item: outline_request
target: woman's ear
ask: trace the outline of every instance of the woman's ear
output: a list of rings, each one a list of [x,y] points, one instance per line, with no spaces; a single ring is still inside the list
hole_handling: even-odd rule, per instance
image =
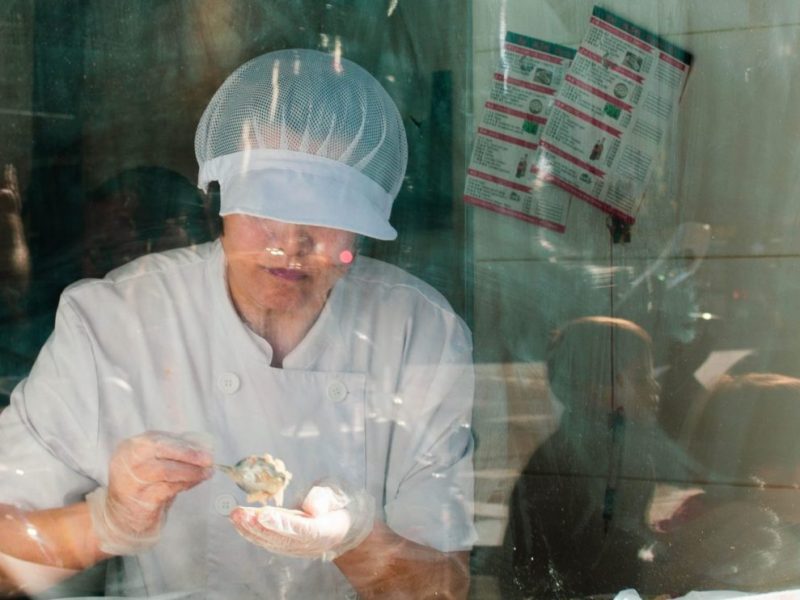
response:
[[[366,244],[366,237],[360,234],[356,234],[353,243],[353,255],[356,256],[361,253],[364,248]]]

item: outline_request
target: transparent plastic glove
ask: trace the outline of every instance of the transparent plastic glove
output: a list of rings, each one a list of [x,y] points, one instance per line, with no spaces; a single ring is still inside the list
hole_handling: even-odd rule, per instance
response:
[[[249,541],[274,553],[297,557],[332,560],[360,544],[372,530],[375,510],[373,498],[364,490],[349,494],[338,485],[326,482],[312,487],[301,504],[300,510],[290,510],[269,506],[259,508],[249,507],[238,507],[231,513],[230,517],[239,533]]]
[[[156,544],[168,509],[177,494],[193,487],[211,476],[213,472],[213,458],[210,446],[197,434],[177,434],[161,432],[148,432],[122,441],[115,451],[109,466],[109,486],[99,488],[86,496],[94,531],[104,552],[117,555],[136,554]]]

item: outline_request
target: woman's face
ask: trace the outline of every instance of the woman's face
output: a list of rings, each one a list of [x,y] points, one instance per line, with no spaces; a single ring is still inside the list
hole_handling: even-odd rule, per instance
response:
[[[244,215],[229,215],[224,217],[224,230],[222,241],[227,261],[227,280],[232,297],[240,312],[260,311],[264,316],[318,311],[324,304],[332,287],[346,272],[354,256],[355,235],[341,230],[316,226],[290,224],[263,218]]]

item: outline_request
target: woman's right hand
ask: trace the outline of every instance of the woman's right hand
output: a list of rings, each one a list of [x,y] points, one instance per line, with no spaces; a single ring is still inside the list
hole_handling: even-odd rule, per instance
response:
[[[177,494],[193,487],[210,477],[213,472],[213,457],[209,448],[191,438],[194,436],[162,432],[147,432],[120,442],[110,462],[108,488],[100,488],[87,496],[94,528],[101,550],[109,554],[133,554],[156,544],[167,511]]]

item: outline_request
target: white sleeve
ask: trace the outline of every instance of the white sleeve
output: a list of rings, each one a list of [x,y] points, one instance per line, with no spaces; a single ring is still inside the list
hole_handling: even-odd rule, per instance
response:
[[[24,509],[52,508],[79,501],[85,493],[95,488],[97,432],[97,389],[91,345],[85,328],[68,301],[62,298],[56,317],[55,330],[42,349],[28,378],[22,381],[13,392],[10,406],[0,414],[0,502],[12,504]]]
[[[400,383],[387,482],[387,500],[385,508],[387,523],[394,531],[413,541],[444,551],[469,550],[477,538],[473,523],[473,481],[471,416],[474,391],[471,336],[462,321],[454,314],[437,311],[432,319],[419,319],[407,336],[404,369]]]

